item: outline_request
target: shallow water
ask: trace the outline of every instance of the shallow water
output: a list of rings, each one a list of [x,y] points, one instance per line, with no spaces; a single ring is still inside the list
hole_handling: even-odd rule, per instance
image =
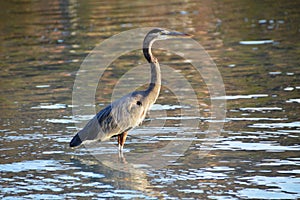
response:
[[[166,3],[159,1],[107,1],[68,1],[7,1],[2,3],[0,38],[1,42],[0,117],[0,195],[1,199],[95,199],[99,198],[146,199],[300,199],[300,147],[299,92],[300,86],[299,71],[299,1],[270,1],[261,2],[228,0],[224,1],[174,1]],[[227,101],[226,117],[220,120],[210,116],[211,102],[208,89],[203,80],[190,65],[189,61],[167,52],[156,49],[155,53],[162,64],[172,67],[190,81],[199,101],[200,112],[196,115],[194,105],[182,105],[171,89],[163,86],[158,100],[142,125],[130,132],[123,154],[118,153],[115,138],[103,143],[91,143],[76,149],[69,149],[68,144],[80,125],[93,116],[88,113],[72,116],[72,91],[77,72],[83,60],[97,44],[115,34],[138,27],[164,27],[193,34],[195,39],[205,48],[217,65],[225,84],[226,94],[212,99]],[[114,61],[103,76],[104,84],[99,85],[95,100],[97,105],[84,105],[88,108],[100,109],[109,103],[114,87],[120,78],[135,65],[145,62],[140,51],[134,51]],[[209,132],[207,126],[221,123],[225,123],[220,135]],[[197,127],[182,127],[182,124],[191,124]]]

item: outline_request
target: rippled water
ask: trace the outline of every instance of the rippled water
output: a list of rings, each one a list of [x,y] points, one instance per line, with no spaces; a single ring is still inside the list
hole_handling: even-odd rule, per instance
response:
[[[156,1],[97,1],[93,0],[51,1],[2,1],[0,38],[1,42],[0,117],[0,199],[95,199],[99,198],[146,199],[300,199],[300,147],[299,92],[300,86],[299,71],[299,1],[268,1],[262,2],[229,0],[223,1],[174,1],[170,2]],[[215,97],[214,100],[226,99],[227,103],[226,118],[221,121],[210,117],[210,101],[208,91],[203,81],[185,61],[169,53],[156,51],[157,56],[161,63],[173,67],[191,82],[199,101],[200,115],[181,116],[181,110],[193,111],[193,105],[180,105],[178,100],[168,88],[163,88],[159,98],[142,126],[130,132],[123,155],[118,154],[115,138],[102,144],[93,143],[77,149],[70,149],[67,144],[78,129],[77,125],[93,117],[87,114],[72,116],[72,91],[76,73],[85,57],[98,43],[115,34],[137,27],[165,27],[189,33],[203,46],[214,60],[223,78],[226,90],[226,96]],[[137,51],[126,55],[113,62],[103,77],[104,85],[99,85],[95,105],[85,105],[98,110],[108,104],[114,86],[120,77],[134,65],[144,62],[141,52]],[[207,131],[208,124],[225,123],[220,136]],[[199,128],[181,128],[181,123],[199,123]],[[169,151],[165,147],[175,147]]]

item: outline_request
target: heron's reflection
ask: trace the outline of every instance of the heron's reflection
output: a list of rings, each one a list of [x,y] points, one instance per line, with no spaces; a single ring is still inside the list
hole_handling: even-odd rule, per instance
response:
[[[149,170],[139,168],[138,167],[126,161],[126,152],[122,152],[116,151],[115,153],[111,153],[105,156],[101,155],[91,155],[84,153],[84,156],[81,155],[75,156],[71,160],[74,165],[79,168],[80,171],[96,173],[97,174],[103,174],[105,177],[99,180],[103,183],[113,186],[114,190],[133,190],[140,191],[144,195],[150,197],[154,197],[158,198],[162,196],[159,191],[155,191],[149,182],[147,178],[147,174]]]

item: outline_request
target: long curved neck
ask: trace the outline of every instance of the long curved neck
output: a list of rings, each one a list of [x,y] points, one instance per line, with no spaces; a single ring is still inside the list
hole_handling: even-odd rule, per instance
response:
[[[146,59],[149,63],[154,62],[156,60],[157,60],[152,54],[152,53],[151,49],[153,44],[155,40],[152,38],[148,38],[147,36],[144,40],[143,45],[143,52]]]
[[[161,87],[161,73],[159,64],[157,60],[155,61],[157,62],[152,62],[150,63],[151,71],[151,81],[146,91],[148,97],[152,105],[155,102],[159,94]]]
[[[159,94],[161,86],[161,72],[160,67],[158,61],[152,54],[151,49],[152,45],[155,40],[151,39],[147,40],[147,37],[146,37],[143,44],[143,52],[145,57],[150,64],[151,70],[151,81],[147,90],[146,89],[147,97],[149,100],[150,104],[153,104],[156,100]]]

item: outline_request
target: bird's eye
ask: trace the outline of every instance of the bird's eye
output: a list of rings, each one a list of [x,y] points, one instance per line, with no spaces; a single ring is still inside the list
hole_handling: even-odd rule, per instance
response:
[[[139,107],[140,106],[142,105],[141,101],[137,101],[136,103]]]

